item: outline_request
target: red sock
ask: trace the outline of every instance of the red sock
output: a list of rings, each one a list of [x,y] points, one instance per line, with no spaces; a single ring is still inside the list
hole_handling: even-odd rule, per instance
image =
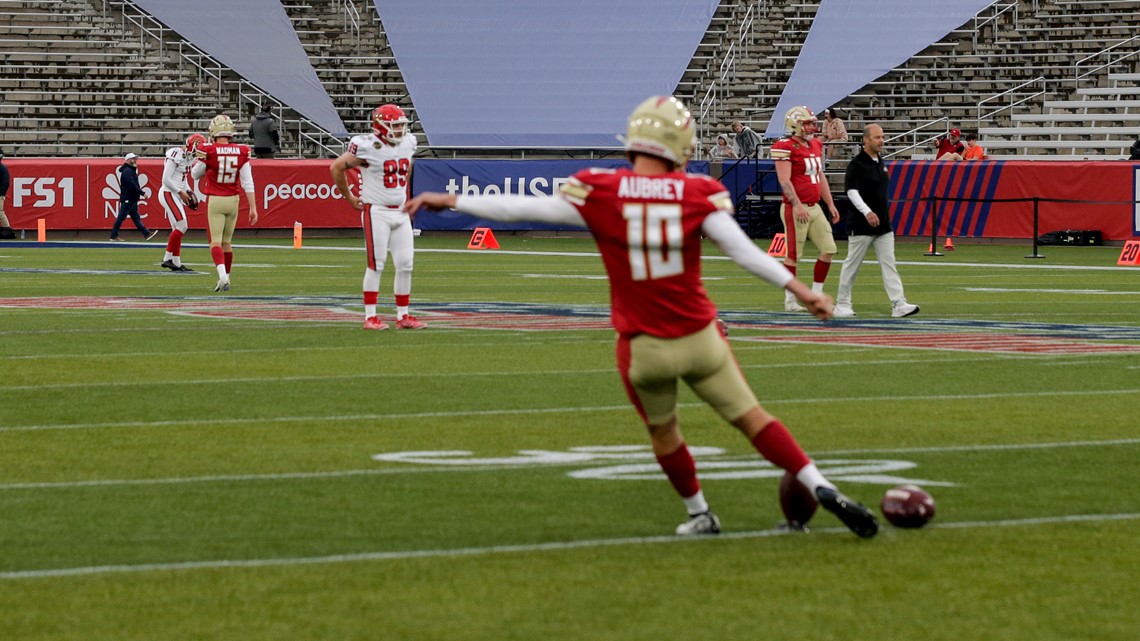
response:
[[[181,241],[183,234],[180,230],[173,230],[168,240],[166,250],[172,253],[172,255],[176,256],[180,255],[180,251]]]
[[[784,266],[793,276],[794,278],[797,274],[797,269],[796,265],[790,265],[784,264]]]
[[[818,283],[824,283],[831,267],[831,263],[820,260],[817,260],[814,267],[813,282]]]
[[[656,456],[661,468],[679,495],[683,498],[688,498],[697,494],[701,488],[697,477],[695,463],[686,444],[682,443],[680,447],[672,453],[664,456]]]
[[[212,259],[215,266],[220,265],[224,263],[224,255],[222,249],[218,246],[212,246],[210,249]]]
[[[231,271],[233,260],[233,252],[231,251],[229,252],[224,252],[224,262],[227,275]]]
[[[810,459],[804,452],[784,425],[778,419],[774,419],[752,438],[752,443],[755,448],[763,457],[779,467],[794,474],[810,463]]]
[[[363,303],[366,305],[376,305],[378,300],[378,291],[363,291]]]
[[[405,295],[394,295],[396,306],[401,307],[407,307],[410,302],[410,294]]]

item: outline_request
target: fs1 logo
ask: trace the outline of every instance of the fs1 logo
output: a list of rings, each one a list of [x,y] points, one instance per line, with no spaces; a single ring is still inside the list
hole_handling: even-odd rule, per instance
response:
[[[69,177],[57,179],[53,177],[34,178],[26,177],[17,177],[12,180],[13,190],[12,201],[13,207],[51,208],[56,206],[69,207],[74,206],[75,198],[74,178]]]

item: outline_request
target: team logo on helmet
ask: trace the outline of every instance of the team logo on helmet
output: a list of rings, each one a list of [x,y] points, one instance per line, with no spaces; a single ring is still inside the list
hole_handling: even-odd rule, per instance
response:
[[[211,120],[208,131],[211,138],[226,137],[233,137],[235,128],[232,119],[227,115],[223,114],[219,114]]]
[[[636,107],[630,116],[624,143],[626,151],[649,154],[671,161],[677,166],[683,166],[692,154],[694,141],[694,123],[691,113],[679,100],[671,96],[655,96],[646,100]]]
[[[806,137],[817,132],[816,117],[814,113],[806,106],[798,106],[790,109],[786,112],[785,119],[786,135],[793,136]]]
[[[196,150],[198,146],[206,142],[206,138],[200,133],[193,133],[186,140],[185,147],[187,151],[192,153]]]
[[[382,140],[394,146],[400,144],[407,132],[410,122],[401,108],[393,104],[385,104],[373,110],[371,120],[374,134]]]

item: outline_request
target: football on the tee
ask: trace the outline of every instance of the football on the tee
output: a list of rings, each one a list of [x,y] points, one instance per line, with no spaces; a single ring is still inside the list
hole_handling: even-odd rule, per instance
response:
[[[801,528],[807,524],[818,508],[818,501],[809,488],[800,483],[792,473],[786,471],[781,480],[779,488],[779,495],[780,505],[789,525],[796,528]]]
[[[902,528],[919,528],[924,526],[934,517],[936,510],[935,503],[931,495],[916,485],[902,485],[887,490],[882,499],[880,507],[883,515],[892,525]]]

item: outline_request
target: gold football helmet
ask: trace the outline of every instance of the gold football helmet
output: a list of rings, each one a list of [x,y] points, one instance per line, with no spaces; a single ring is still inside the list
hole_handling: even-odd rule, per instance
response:
[[[219,137],[233,137],[235,128],[232,119],[227,115],[223,114],[219,114],[212,119],[209,125],[208,131],[211,139],[215,139]]]
[[[798,106],[790,109],[786,112],[785,119],[786,135],[793,136],[805,137],[818,132],[818,128],[815,114],[807,106]]]
[[[630,116],[625,141],[625,151],[643,153],[670,160],[678,167],[682,167],[693,153],[694,141],[694,123],[691,113],[679,100],[671,96],[654,96],[644,101],[634,109]]]

